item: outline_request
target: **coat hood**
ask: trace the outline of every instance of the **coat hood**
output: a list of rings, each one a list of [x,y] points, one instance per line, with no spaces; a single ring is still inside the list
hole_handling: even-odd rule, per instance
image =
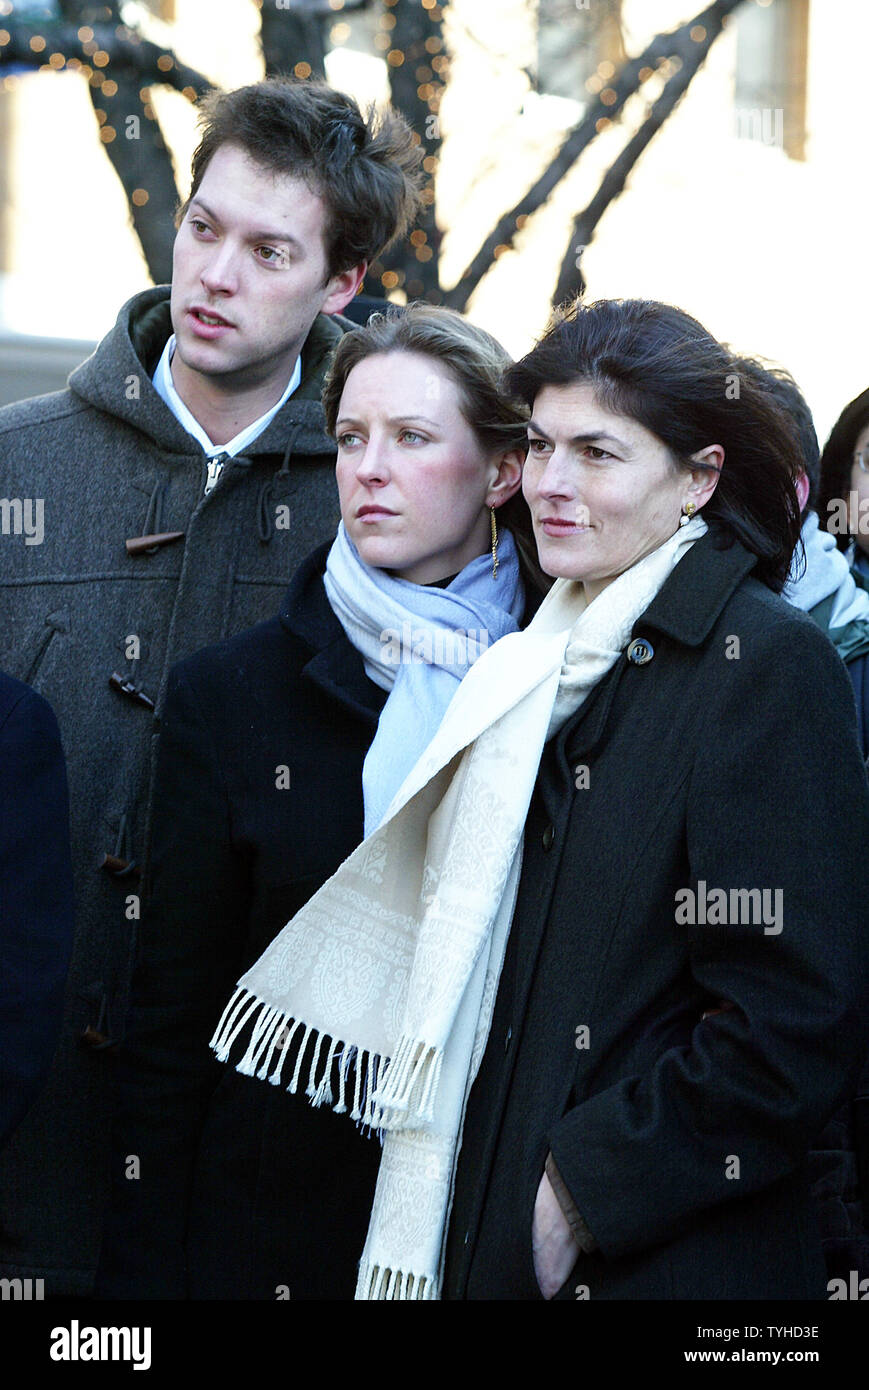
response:
[[[202,455],[201,445],[187,433],[155,390],[151,378],[171,329],[169,286],[158,286],[133,296],[121,309],[114,327],[99,343],[94,353],[68,378],[71,392],[88,404],[142,432],[163,451],[184,455]],[[320,397],[323,369],[330,354],[345,330],[345,320],[318,314],[302,349],[302,383],[246,453],[250,457],[285,454],[289,430],[293,432],[294,455],[334,455],[334,442],[327,436]]]

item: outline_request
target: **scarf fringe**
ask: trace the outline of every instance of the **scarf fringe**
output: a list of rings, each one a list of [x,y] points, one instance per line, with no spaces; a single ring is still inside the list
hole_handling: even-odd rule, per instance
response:
[[[407,1128],[431,1118],[443,1052],[412,1039],[403,1039],[393,1059],[354,1046],[303,1023],[240,987],[227,1005],[209,1044],[219,1060],[226,1063],[244,1031],[249,1028],[246,1046],[236,1065],[237,1072],[279,1085],[292,1042],[299,1028],[304,1028],[287,1091],[295,1095],[301,1086],[313,1106],[329,1105],[336,1113],[347,1113],[348,1078],[352,1067],[355,1072],[350,1118],[373,1129]],[[331,1076],[337,1059],[338,1093],[336,1101]],[[308,1058],[307,1081],[301,1078]]]
[[[390,1300],[413,1301],[438,1301],[440,1296],[436,1278],[426,1275],[416,1275],[409,1271],[397,1270],[375,1264],[367,1264],[360,1267],[355,1296],[356,1301],[386,1301]]]
[[[384,1129],[397,1128],[418,1128],[434,1120],[434,1101],[442,1066],[443,1050],[405,1035],[400,1040],[395,1052],[386,1064],[382,1080],[377,1085],[373,1098],[376,1127]]]

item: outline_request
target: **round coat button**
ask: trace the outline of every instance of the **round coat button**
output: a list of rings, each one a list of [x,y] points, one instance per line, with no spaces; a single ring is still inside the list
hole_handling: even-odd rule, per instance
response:
[[[637,665],[643,665],[649,662],[654,656],[654,649],[648,640],[642,638],[638,638],[631,641],[627,648],[626,655],[628,660]]]
[[[545,852],[551,849],[555,836],[555,830],[553,825],[549,823],[544,830],[542,836],[542,845]]]

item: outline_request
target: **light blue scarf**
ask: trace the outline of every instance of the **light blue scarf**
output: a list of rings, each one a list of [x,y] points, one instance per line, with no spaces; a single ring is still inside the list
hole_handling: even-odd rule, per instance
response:
[[[837,549],[835,536],[820,529],[818,515],[813,511],[808,511],[801,532],[805,556],[805,569],[800,573],[798,555],[793,558],[789,579],[782,591],[782,596],[796,607],[811,614],[827,633],[843,660],[849,661],[869,650],[869,593],[855,580],[846,555]],[[826,600],[828,611],[816,612]]]
[[[354,647],[361,652],[368,677],[389,693],[363,767],[364,832],[367,837],[381,822],[390,802],[439,727],[445,711],[463,677],[485,649],[506,634],[517,631],[525,603],[516,546],[509,530],[499,535],[497,577],[493,579],[491,554],[476,557],[444,589],[410,583],[364,563],[341,523],[328,557],[324,581],[329,602]]]
[[[794,556],[788,581],[782,591],[782,597],[801,610],[809,611],[830,596],[836,595],[828,626],[837,628],[859,620],[869,620],[869,594],[854,582],[846,555],[837,548],[835,536],[820,528],[818,514],[813,511],[808,511],[802,527],[801,536],[805,553],[805,567],[801,570],[799,553]]]

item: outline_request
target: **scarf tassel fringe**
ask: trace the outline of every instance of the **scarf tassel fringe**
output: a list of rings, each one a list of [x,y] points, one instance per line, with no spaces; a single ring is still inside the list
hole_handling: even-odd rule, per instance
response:
[[[443,1056],[442,1050],[405,1036],[400,1041],[384,1072],[373,1099],[375,1107],[375,1126],[385,1129],[417,1127],[433,1121],[434,1101],[440,1076]]]
[[[414,1128],[431,1120],[443,1057],[442,1050],[409,1038],[403,1038],[390,1059],[332,1037],[323,1057],[325,1034],[263,1001],[243,988],[238,988],[226,1008],[209,1044],[220,1062],[228,1063],[232,1049],[249,1027],[246,1047],[235,1070],[279,1086],[296,1031],[305,1026],[286,1091],[295,1095],[301,1084],[313,1106],[330,1105],[336,1113],[346,1113],[352,1087],[351,1118],[374,1129]],[[339,1087],[336,1101],[331,1082],[336,1059]],[[306,1082],[303,1078],[306,1055],[310,1058]]]
[[[360,1267],[355,1299],[359,1301],[438,1301],[439,1295],[436,1280],[429,1276],[419,1275],[378,1265],[366,1265]]]

